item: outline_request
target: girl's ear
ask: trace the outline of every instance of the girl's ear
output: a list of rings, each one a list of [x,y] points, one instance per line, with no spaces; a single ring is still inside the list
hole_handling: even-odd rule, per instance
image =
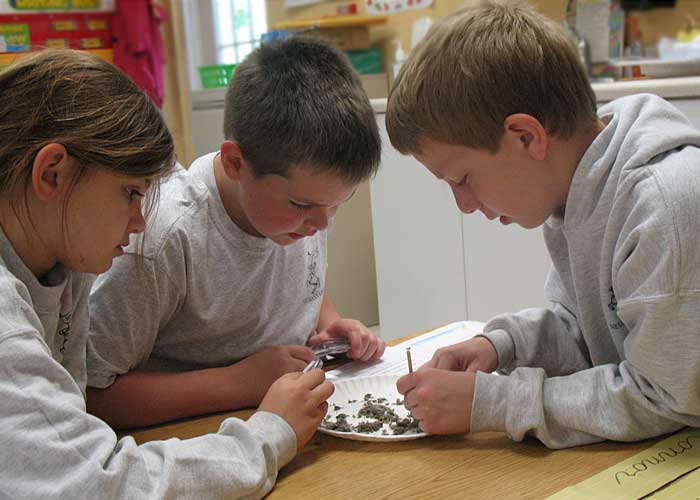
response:
[[[246,161],[240,148],[236,141],[227,140],[222,143],[220,150],[220,157],[226,176],[233,180],[240,180],[241,175],[241,171]]]
[[[519,142],[520,146],[532,159],[541,161],[545,159],[547,153],[549,140],[548,133],[542,125],[537,119],[530,115],[522,113],[509,115],[504,122],[505,134],[515,141]]]
[[[70,180],[72,173],[70,165],[69,157],[65,148],[62,144],[52,143],[43,147],[37,154],[34,160],[32,171],[32,188],[37,198],[42,201],[49,201],[57,197],[62,187]]]

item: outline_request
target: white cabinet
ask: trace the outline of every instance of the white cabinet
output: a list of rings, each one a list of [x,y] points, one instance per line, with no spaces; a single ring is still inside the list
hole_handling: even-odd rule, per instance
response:
[[[466,319],[485,321],[498,314],[547,304],[544,298],[544,282],[551,263],[543,238],[541,228],[527,230],[514,224],[506,226],[501,225],[497,220],[489,221],[481,213],[462,216],[463,255],[465,262],[465,279],[467,292]]]
[[[466,318],[465,279],[462,239],[462,217],[457,209],[446,185],[439,183],[425,168],[412,158],[401,155],[392,147],[386,134],[383,113],[378,113],[377,119],[383,142],[382,165],[377,175],[370,183],[370,187],[380,325],[382,338],[389,340],[417,331]]]
[[[526,230],[516,225],[503,226],[496,221],[489,221],[481,214],[464,215],[459,212],[449,188],[444,182],[440,182],[412,157],[403,156],[393,149],[387,136],[384,121],[385,100],[372,100],[383,141],[382,165],[378,174],[370,184],[380,325],[382,337],[388,340],[421,330],[460,320],[485,321],[496,314],[544,305],[544,282],[551,263],[543,240],[541,228]],[[671,100],[696,126],[700,126],[700,100],[692,97],[680,98],[677,88],[662,88],[670,94]],[[620,89],[614,86],[596,90],[600,99],[617,97]],[[700,89],[700,78],[686,81],[689,89]],[[647,92],[655,90],[635,87],[634,92]],[[660,85],[667,86],[669,82],[659,81]]]

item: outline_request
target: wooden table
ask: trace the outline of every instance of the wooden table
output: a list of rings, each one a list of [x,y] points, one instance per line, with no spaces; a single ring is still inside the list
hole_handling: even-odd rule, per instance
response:
[[[500,433],[484,433],[466,436],[433,436],[413,441],[376,443],[352,441],[317,433],[307,446],[281,471],[276,485],[267,498],[290,500],[361,499],[378,500],[516,499],[541,499],[610,467],[655,444],[658,439],[630,444],[608,442],[583,447],[552,451],[533,438],[517,444]],[[175,422],[129,433],[138,443],[175,437],[186,439],[217,431],[221,421],[230,416],[247,419],[254,410],[244,410]]]

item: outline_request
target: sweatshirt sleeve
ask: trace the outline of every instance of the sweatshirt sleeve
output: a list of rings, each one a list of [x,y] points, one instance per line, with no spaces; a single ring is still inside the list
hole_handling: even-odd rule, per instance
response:
[[[685,227],[680,231],[674,219],[658,217],[656,225],[628,222],[629,230],[618,238],[611,273],[617,302],[616,315],[625,332],[596,332],[601,336],[618,336],[623,353],[618,362],[605,362],[588,368],[563,352],[579,350],[585,360],[587,351],[578,340],[565,349],[558,342],[553,328],[551,334],[538,333],[531,337],[520,333],[519,321],[510,321],[507,332],[512,341],[515,362],[513,371],[506,377],[482,373],[477,374],[471,421],[472,431],[502,430],[518,441],[531,434],[553,449],[581,445],[603,440],[636,441],[675,431],[685,426],[700,427],[700,347],[698,328],[700,321],[700,269],[697,265],[698,259],[697,241]],[[557,372],[548,368],[555,360],[528,368],[524,366],[529,361],[546,359],[546,354],[519,357],[529,351],[525,344],[532,342],[529,349],[554,350],[560,363],[569,362],[576,368]],[[567,328],[572,321],[560,321],[560,335],[565,338],[572,330]],[[504,333],[493,333],[498,341],[506,345]],[[628,221],[636,220],[633,212]]]
[[[570,374],[590,367],[592,363],[576,317],[564,304],[568,302],[564,294],[558,292],[563,290],[556,270],[552,269],[549,274],[546,287],[549,298],[553,301],[551,308],[536,308],[526,309],[515,314],[505,314],[494,317],[485,326],[483,336],[489,339],[496,349],[499,361],[499,369],[509,373],[517,367],[540,367],[550,376]]]
[[[98,277],[90,295],[90,329],[87,346],[87,386],[103,389],[110,386],[118,375],[122,375],[136,368],[150,357],[159,332],[177,311],[186,295],[186,281],[184,277],[184,257],[178,254],[177,245],[171,245],[155,258],[144,257],[139,263],[139,255],[130,252],[115,260],[110,270]]]
[[[592,443],[603,440],[636,441],[675,431],[687,425],[700,427],[700,351],[697,340],[697,326],[700,321],[699,292],[685,296],[661,298],[651,302],[629,304],[621,307],[621,315],[635,325],[626,344],[626,359],[618,364],[604,364],[564,376],[551,377],[541,368],[517,368],[508,376],[498,376],[481,372],[477,374],[471,424],[473,432],[492,430],[504,431],[514,440],[521,440],[527,435],[535,436],[550,448],[561,448]],[[657,342],[659,337],[665,338],[662,343]]]
[[[86,412],[81,390],[68,372],[53,359],[37,332],[9,332],[0,339],[0,419],[3,423],[0,433],[0,481],[4,494],[11,498],[35,499],[60,498],[85,499],[105,498],[137,500],[142,499],[257,499],[266,495],[274,485],[279,469],[291,460],[296,452],[296,437],[289,425],[279,416],[264,412],[255,413],[247,422],[234,418],[225,419],[217,433],[187,440],[174,439],[137,445],[131,436],[119,440],[108,425]]]

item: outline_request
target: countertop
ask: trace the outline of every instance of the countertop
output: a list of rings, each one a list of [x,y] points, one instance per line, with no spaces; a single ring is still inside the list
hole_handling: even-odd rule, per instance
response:
[[[599,102],[605,102],[623,96],[638,93],[652,93],[668,99],[685,99],[700,98],[700,76],[630,80],[607,83],[593,83],[592,86]],[[209,109],[223,107],[226,88],[203,90],[192,92],[191,96],[193,109]],[[370,99],[375,112],[382,113],[386,112],[386,98],[380,99]]]
[[[639,93],[652,93],[668,99],[685,99],[700,98],[700,75],[690,77],[683,77],[656,79],[648,79],[630,80],[607,83],[593,83],[592,86],[599,102],[606,102],[622,96]],[[375,112],[380,113],[386,112],[386,99],[372,99],[371,103]]]

